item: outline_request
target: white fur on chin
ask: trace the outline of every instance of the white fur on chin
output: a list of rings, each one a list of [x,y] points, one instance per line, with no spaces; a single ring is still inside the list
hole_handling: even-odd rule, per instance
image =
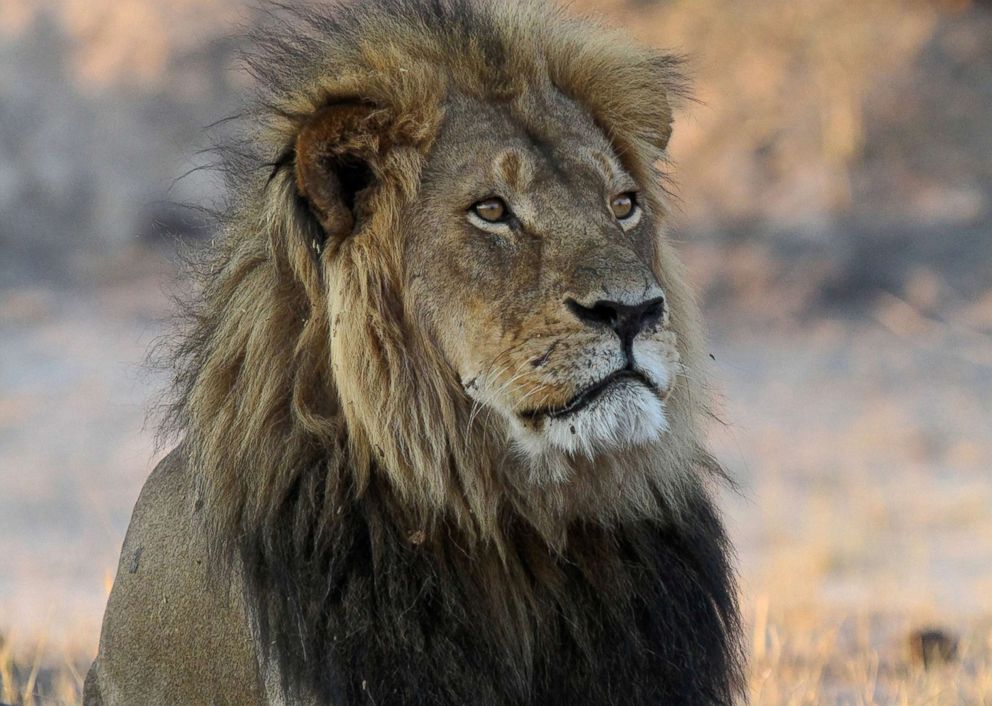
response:
[[[590,460],[622,449],[649,445],[658,440],[670,428],[664,400],[673,383],[679,359],[673,331],[661,331],[648,340],[635,340],[634,353],[637,370],[651,382],[651,387],[639,380],[626,378],[618,380],[582,409],[560,417],[546,417],[535,424],[523,420],[505,405],[496,404],[508,421],[509,440],[518,453],[529,462],[533,483],[567,483],[571,474],[572,460],[582,456]],[[601,373],[604,378],[616,370],[616,362],[608,357],[603,361],[608,366]]]
[[[591,459],[603,452],[620,448],[647,444],[657,439],[669,428],[663,400],[641,382],[626,380],[613,385],[584,409],[561,418],[544,419],[540,429],[529,429],[518,423],[514,424],[514,439],[518,450],[548,471],[560,465],[547,463],[552,456],[585,456]],[[567,478],[545,477],[545,481],[560,482]],[[568,466],[560,466],[563,473]]]

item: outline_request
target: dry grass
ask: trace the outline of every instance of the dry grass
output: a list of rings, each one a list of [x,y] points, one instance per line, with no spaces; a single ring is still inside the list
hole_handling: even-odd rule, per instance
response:
[[[908,637],[918,623],[909,615],[828,615],[811,611],[777,611],[761,598],[750,612],[751,657],[749,679],[750,704],[759,706],[992,706],[992,624],[978,625],[961,635],[957,658],[946,664],[931,665],[928,670],[912,654]],[[60,706],[80,703],[86,657],[79,655],[56,654],[45,649],[44,641],[34,646],[19,646],[12,642],[0,642],[0,702],[17,706]]]
[[[80,703],[84,676],[88,663],[87,656],[64,654],[56,655],[45,649],[47,641],[44,636],[32,647],[21,645],[16,641],[16,635],[7,640],[0,636],[0,702],[14,706],[62,706]]]
[[[766,603],[760,603],[753,615],[750,675],[750,692],[752,706],[986,706],[992,703],[992,626],[982,626],[955,638],[959,640],[957,657],[949,663],[924,665],[911,649],[910,638],[917,624],[910,616],[833,616],[801,612],[769,616]]]

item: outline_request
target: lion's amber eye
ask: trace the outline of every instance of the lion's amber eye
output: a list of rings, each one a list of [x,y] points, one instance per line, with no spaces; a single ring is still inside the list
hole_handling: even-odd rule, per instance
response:
[[[473,205],[471,210],[480,218],[485,221],[493,223],[497,223],[503,221],[510,212],[505,202],[499,198],[491,198],[480,201]]]
[[[625,219],[631,216],[635,209],[636,205],[636,198],[634,192],[627,192],[614,197],[611,202],[611,208],[617,219]]]

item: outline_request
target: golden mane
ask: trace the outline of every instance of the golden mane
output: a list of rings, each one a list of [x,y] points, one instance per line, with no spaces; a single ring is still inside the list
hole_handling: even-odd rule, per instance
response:
[[[245,60],[260,89],[256,107],[247,114],[247,133],[225,162],[231,201],[222,233],[199,265],[199,287],[171,361],[175,376],[166,429],[182,436],[220,547],[230,548],[237,538],[265,531],[289,497],[306,505],[318,526],[334,516],[341,496],[387,487],[406,526],[419,532],[451,522],[466,539],[500,542],[507,512],[522,516],[549,540],[561,531],[557,523],[566,508],[582,516],[599,501],[595,487],[571,497],[516,489],[497,469],[512,462],[485,423],[470,424],[471,408],[441,357],[403,311],[401,247],[381,247],[398,228],[402,205],[416,198],[420,171],[444,116],[446,94],[454,90],[495,102],[522,91],[559,90],[589,111],[661,214],[664,191],[656,169],[671,132],[672,100],[685,90],[676,59],[630,43],[619,33],[567,17],[551,3],[448,0],[378,0],[320,10],[281,10],[272,18],[276,27],[253,37],[257,51]],[[324,107],[348,100],[381,107],[382,138],[398,145],[384,165],[365,230],[387,235],[350,251],[342,262],[299,194],[294,176],[294,148],[302,130]],[[714,467],[696,436],[705,401],[700,333],[695,307],[669,243],[659,237],[656,256],[678,335],[683,372],[669,401],[671,428],[664,452],[644,461],[672,471],[658,474],[690,488],[673,493],[693,493],[695,475],[684,470]],[[653,502],[677,511],[678,498],[656,493]]]

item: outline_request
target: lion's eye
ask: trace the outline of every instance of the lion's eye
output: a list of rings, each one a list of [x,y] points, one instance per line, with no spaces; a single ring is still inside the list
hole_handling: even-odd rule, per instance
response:
[[[622,220],[628,218],[634,213],[637,204],[635,192],[627,192],[614,197],[611,201],[611,208],[616,218]]]
[[[504,221],[509,214],[509,209],[504,201],[499,198],[490,198],[475,203],[471,208],[472,212],[484,221],[492,223],[498,223]]]

